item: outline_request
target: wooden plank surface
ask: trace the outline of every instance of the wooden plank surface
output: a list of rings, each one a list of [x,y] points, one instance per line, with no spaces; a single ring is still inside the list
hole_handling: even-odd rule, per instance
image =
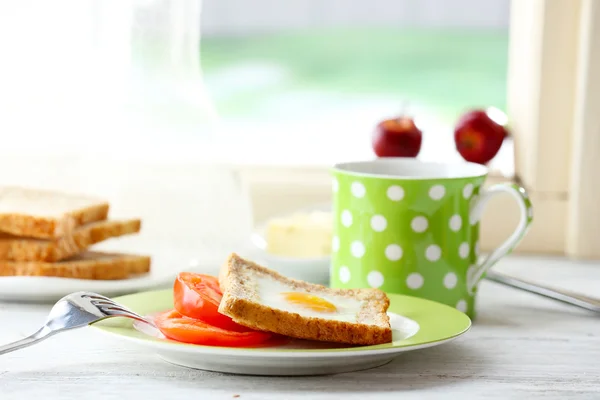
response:
[[[238,376],[187,369],[168,364],[131,346],[87,329],[61,334],[36,346],[0,357],[0,399],[15,400],[42,398],[46,400],[141,399],[233,399],[237,394],[241,400],[276,399],[364,399],[368,394],[380,399],[445,399],[452,394],[462,399],[567,399],[599,399],[600,392],[600,317],[565,305],[485,281],[480,288],[479,315],[470,333],[455,341],[438,347],[403,354],[390,364],[368,371],[320,377],[264,377]],[[600,271],[596,264],[545,258],[512,258],[501,261],[498,270],[589,294],[597,294]],[[49,305],[24,305],[0,303],[0,343],[17,339],[35,330],[45,317]]]

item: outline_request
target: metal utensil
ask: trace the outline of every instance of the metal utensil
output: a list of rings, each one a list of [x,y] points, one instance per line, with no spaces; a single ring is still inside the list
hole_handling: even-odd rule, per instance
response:
[[[560,289],[552,288],[533,283],[519,278],[515,278],[504,274],[493,271],[488,271],[486,277],[488,280],[536,294],[595,312],[600,313],[600,299],[590,297]]]
[[[59,300],[52,308],[47,318],[45,323],[38,331],[27,337],[18,341],[0,347],[0,355],[20,349],[37,343],[57,333],[77,328],[83,327],[110,317],[124,317],[131,318],[155,326],[153,322],[101,295],[90,292],[78,292],[68,295]]]

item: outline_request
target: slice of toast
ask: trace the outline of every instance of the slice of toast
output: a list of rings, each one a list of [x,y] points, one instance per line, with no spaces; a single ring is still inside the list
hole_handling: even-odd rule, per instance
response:
[[[54,263],[38,262],[24,262],[0,261],[0,276],[38,276],[72,278],[80,279],[99,280],[112,280],[125,279],[132,276],[149,272],[151,260],[149,256],[114,253],[93,252],[89,251],[80,254],[70,259]]]
[[[35,261],[54,262],[69,258],[85,250],[92,245],[111,238],[140,232],[141,222],[138,218],[133,220],[113,221],[109,220],[93,222],[76,228],[72,234],[58,238],[46,240],[31,238],[18,237],[10,234],[0,233],[0,260],[13,261]]]
[[[296,338],[359,345],[371,345],[389,343],[392,339],[392,332],[387,311],[390,301],[385,293],[377,289],[333,289],[288,278],[233,253],[221,268],[219,279],[223,295],[219,308],[219,312],[232,318],[235,322],[254,329],[276,333]],[[315,301],[315,309],[304,311],[306,304],[299,306],[289,303],[288,295],[292,292],[301,296],[308,295],[310,301]],[[326,312],[318,311],[324,303]]]
[[[89,223],[106,219],[109,211],[109,204],[104,200],[92,197],[47,190],[42,190],[10,186],[12,187],[0,187],[0,231],[19,236],[47,239],[59,237],[69,234],[75,227]]]

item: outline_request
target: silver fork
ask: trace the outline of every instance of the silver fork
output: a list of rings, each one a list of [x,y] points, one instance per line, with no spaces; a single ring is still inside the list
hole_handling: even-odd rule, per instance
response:
[[[134,319],[156,327],[152,321],[145,318],[136,313],[104,296],[91,292],[77,292],[68,295],[59,300],[52,308],[47,318],[45,323],[38,331],[23,339],[0,347],[0,355],[20,349],[37,343],[57,333],[77,328],[83,327],[110,317],[125,317]]]
[[[494,271],[488,271],[485,279],[536,294],[595,312],[600,314],[600,299],[591,297],[561,289],[544,286],[519,278],[517,278]]]

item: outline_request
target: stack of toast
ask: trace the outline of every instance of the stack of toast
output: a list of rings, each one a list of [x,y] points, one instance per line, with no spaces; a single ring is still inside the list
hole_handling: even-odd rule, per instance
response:
[[[84,279],[107,280],[123,279],[150,272],[151,259],[147,256],[102,252],[89,250],[93,245],[112,238],[138,233],[141,228],[141,219],[114,220],[108,219],[109,205],[107,201],[89,196],[64,193],[55,191],[16,187],[0,187],[0,276],[45,276]]]

